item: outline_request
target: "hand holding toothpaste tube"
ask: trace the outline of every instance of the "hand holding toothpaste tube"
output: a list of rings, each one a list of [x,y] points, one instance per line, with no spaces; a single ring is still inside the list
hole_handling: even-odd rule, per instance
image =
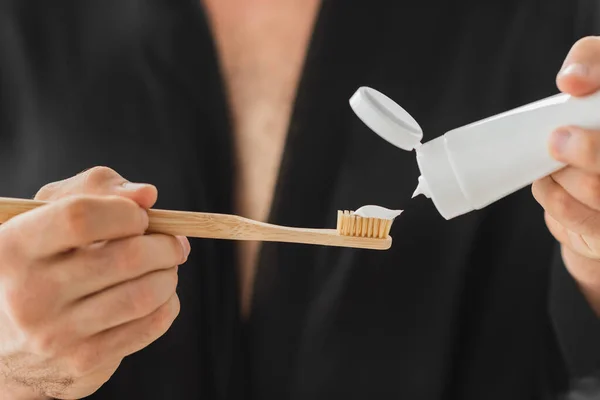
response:
[[[549,145],[550,152],[555,159],[569,166],[547,177],[535,182],[532,189],[536,200],[544,207],[547,226],[552,234],[562,244],[562,256],[567,268],[577,282],[596,314],[600,315],[600,131],[587,130],[576,126],[566,126],[558,129],[552,134]],[[600,90],[600,37],[588,37],[577,42],[571,49],[557,78],[557,83],[560,90],[574,96],[585,96]]]

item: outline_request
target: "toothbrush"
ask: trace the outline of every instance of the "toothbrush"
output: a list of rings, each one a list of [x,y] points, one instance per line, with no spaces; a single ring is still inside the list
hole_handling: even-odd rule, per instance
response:
[[[177,211],[154,209],[148,211],[150,221],[147,233],[158,233],[198,238],[279,242],[332,246],[379,250],[386,250],[391,247],[392,239],[389,234],[394,219],[401,214],[402,210],[391,210],[377,206],[365,206],[355,211],[338,211],[337,229],[312,229],[281,226],[260,222],[235,215],[199,212]],[[0,198],[0,224],[20,214],[48,204],[42,201],[8,198]]]

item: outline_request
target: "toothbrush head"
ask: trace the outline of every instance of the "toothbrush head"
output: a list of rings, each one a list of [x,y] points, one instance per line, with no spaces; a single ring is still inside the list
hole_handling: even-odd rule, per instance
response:
[[[363,237],[383,239],[388,237],[395,218],[401,214],[403,210],[389,210],[385,208],[377,206],[365,206],[355,211],[338,211],[337,228],[338,234],[345,236]]]

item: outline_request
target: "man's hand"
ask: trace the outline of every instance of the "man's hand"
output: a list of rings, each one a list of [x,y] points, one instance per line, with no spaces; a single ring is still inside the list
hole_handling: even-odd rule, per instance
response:
[[[185,262],[190,250],[188,239],[162,235],[143,235],[148,226],[147,210],[156,202],[157,192],[153,186],[131,184],[109,168],[94,168],[73,178],[45,186],[35,198],[51,202],[47,205],[18,216],[0,226],[0,398],[21,399],[53,398],[76,399],[91,395],[112,376],[123,358],[148,346],[167,331],[179,312],[179,301],[176,294],[177,266]]]
[[[534,183],[532,190],[537,201],[544,207],[547,226],[556,239],[561,243],[563,259],[569,271],[578,283],[583,293],[594,310],[600,317],[600,131],[585,130],[579,127],[568,126],[562,127],[552,134],[550,142],[550,151],[554,158],[567,164],[567,167],[552,175]],[[600,38],[590,37],[578,41],[571,50],[557,78],[558,89],[574,96],[585,96],[600,90]]]

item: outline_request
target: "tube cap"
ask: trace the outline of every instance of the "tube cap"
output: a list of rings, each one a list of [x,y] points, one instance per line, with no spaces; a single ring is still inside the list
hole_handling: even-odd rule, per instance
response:
[[[410,151],[420,146],[423,135],[422,129],[416,121],[405,110],[392,100],[383,94],[376,90],[368,87],[360,87],[350,99],[350,105],[354,112],[367,126],[381,137],[390,143],[399,148]]]

